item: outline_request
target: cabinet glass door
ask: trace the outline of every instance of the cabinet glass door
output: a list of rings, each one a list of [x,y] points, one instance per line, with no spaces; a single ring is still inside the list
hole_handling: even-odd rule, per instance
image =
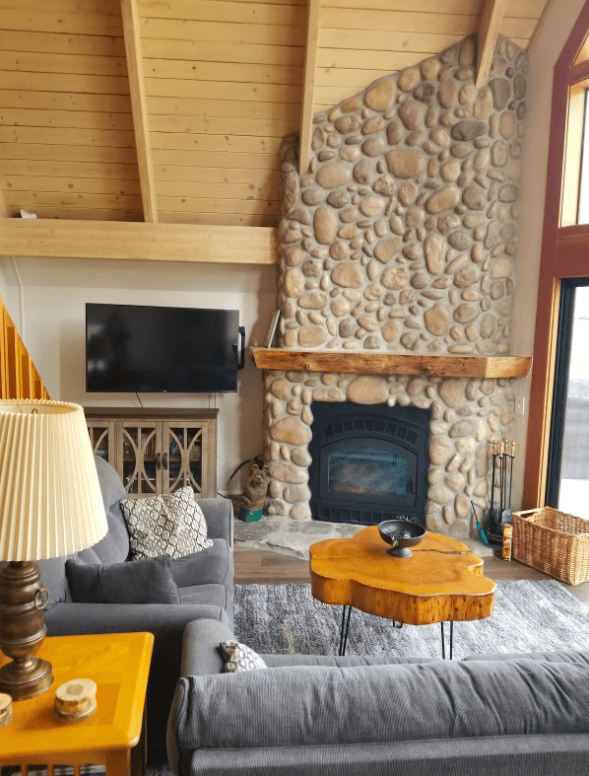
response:
[[[193,488],[197,496],[202,495],[202,459],[203,429],[202,425],[183,425],[179,426],[165,423],[163,430],[163,462],[164,492],[172,492],[189,484]]]
[[[96,421],[92,421],[92,423],[88,425],[88,429],[92,447],[94,453],[113,465],[114,423]]]
[[[122,448],[119,458],[119,471],[128,494],[133,495],[151,495],[159,492],[159,482],[161,467],[161,455],[157,448],[157,424],[131,424],[123,423],[120,443]]]

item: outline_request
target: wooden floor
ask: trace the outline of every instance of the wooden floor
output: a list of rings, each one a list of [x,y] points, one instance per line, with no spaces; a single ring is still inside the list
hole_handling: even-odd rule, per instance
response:
[[[310,578],[308,561],[280,553],[262,550],[236,547],[235,552],[235,584],[263,584],[310,583]],[[513,560],[505,561],[495,556],[484,559],[484,575],[496,581],[503,580],[548,580],[553,578]],[[564,588],[589,605],[589,581],[576,586],[562,584]]]

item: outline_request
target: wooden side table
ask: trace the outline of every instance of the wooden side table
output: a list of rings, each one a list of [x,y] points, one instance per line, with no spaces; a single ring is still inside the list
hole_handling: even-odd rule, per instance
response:
[[[128,776],[131,769],[131,750],[137,747],[133,755],[133,772],[142,771],[144,766],[144,704],[154,638],[151,633],[126,633],[54,637],[46,638],[38,654],[52,663],[55,679],[53,686],[39,697],[13,703],[13,720],[0,731],[0,765],[21,765],[21,776],[26,776],[26,768],[33,764],[47,765],[49,776],[53,776],[53,766],[66,764],[75,766],[75,776],[79,776],[79,766],[89,764],[105,764],[107,776]],[[97,711],[93,716],[83,721],[68,723],[57,721],[54,712],[55,690],[63,683],[76,678],[92,679],[97,685]]]
[[[340,654],[344,654],[349,626],[351,607],[404,624],[420,625],[441,622],[442,656],[445,657],[444,621],[450,621],[450,660],[452,656],[453,622],[482,619],[492,615],[496,586],[495,582],[482,575],[483,560],[471,552],[467,546],[452,537],[427,532],[422,542],[414,548],[412,557],[402,558],[391,556],[389,546],[380,538],[377,525],[360,530],[354,537],[322,541],[310,547],[311,590],[313,597],[325,603],[344,606],[340,643]]]

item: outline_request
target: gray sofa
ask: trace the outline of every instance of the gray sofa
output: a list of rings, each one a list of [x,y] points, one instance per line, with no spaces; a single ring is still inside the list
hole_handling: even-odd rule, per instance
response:
[[[179,676],[183,633],[186,625],[199,618],[213,619],[226,627],[232,627],[233,562],[232,552],[233,519],[231,502],[221,498],[199,500],[207,524],[208,536],[213,539],[213,546],[199,553],[172,561],[172,573],[179,590],[181,604],[109,604],[73,603],[65,571],[65,558],[38,562],[42,580],[51,594],[44,621],[50,636],[103,633],[149,631],[155,638],[147,697],[148,719],[149,760],[165,759],[165,727],[175,685]],[[108,463],[97,457],[96,464],[109,527],[108,534],[95,546],[72,556],[86,563],[108,565],[125,561],[129,555],[129,540],[119,501],[127,495],[118,474]]]
[[[182,667],[168,722],[168,759],[176,776],[276,776],[432,776],[579,776],[589,773],[589,652],[473,656],[462,662],[442,660],[281,655],[262,655],[269,668],[235,674],[223,674],[218,642],[235,637],[221,621],[201,620],[186,627]]]

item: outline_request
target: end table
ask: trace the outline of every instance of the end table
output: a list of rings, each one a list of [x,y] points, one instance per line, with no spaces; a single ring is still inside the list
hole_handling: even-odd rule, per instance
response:
[[[28,766],[39,763],[47,766],[48,776],[53,776],[54,765],[73,765],[77,776],[81,765],[104,764],[107,776],[129,776],[133,758],[133,773],[144,770],[144,704],[154,638],[151,633],[123,633],[52,637],[46,638],[37,654],[51,662],[55,678],[54,684],[44,693],[34,698],[13,703],[13,720],[0,731],[0,765],[21,765],[21,776],[26,776]],[[55,690],[62,684],[76,678],[92,679],[97,685],[97,709],[94,715],[85,720],[70,723],[58,721],[54,713]]]

